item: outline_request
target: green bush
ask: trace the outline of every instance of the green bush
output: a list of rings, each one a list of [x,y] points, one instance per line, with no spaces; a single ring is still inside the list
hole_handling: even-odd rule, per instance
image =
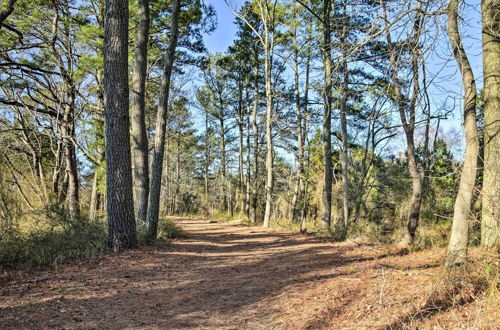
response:
[[[27,266],[56,265],[62,262],[78,258],[90,257],[98,253],[101,253],[107,250],[107,240],[106,227],[104,223],[100,222],[81,219],[70,222],[66,219],[57,219],[52,225],[41,228],[35,228],[23,231],[18,230],[0,237],[0,267]]]
[[[168,218],[161,218],[159,219],[158,230],[158,239],[162,239],[166,240],[175,238],[179,238],[186,237],[185,233],[172,219]]]
[[[370,242],[381,243],[387,243],[388,241],[387,237],[389,236],[385,233],[382,225],[374,222],[364,220],[360,220],[349,225],[347,235],[349,237],[362,239]]]
[[[435,247],[444,247],[448,245],[449,239],[449,235],[451,231],[451,221],[443,220],[439,221],[427,223],[423,223],[418,227],[415,240],[414,247],[416,250],[420,250],[427,249]]]
[[[184,232],[172,219],[168,218],[159,218],[158,229],[158,233],[157,240],[167,240],[175,238],[181,238],[186,236]],[[137,230],[138,240],[140,244],[144,244],[147,231],[147,224],[143,222],[137,225]]]

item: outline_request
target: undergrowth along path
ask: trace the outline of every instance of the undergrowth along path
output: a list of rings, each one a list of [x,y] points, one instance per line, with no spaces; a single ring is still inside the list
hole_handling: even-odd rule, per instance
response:
[[[34,272],[20,271],[5,272],[0,279],[0,328],[123,329],[183,328],[242,329],[378,329],[402,327],[401,320],[409,327],[424,327],[441,326],[448,328],[461,325],[476,326],[496,324],[489,309],[472,304],[426,314],[426,318],[414,317],[421,314],[419,308],[433,289],[433,277],[442,270],[443,248],[398,256],[394,247],[366,245],[353,242],[333,242],[289,233],[225,223],[215,223],[201,219],[179,218],[175,220],[186,232],[188,236],[154,248],[146,247],[117,254],[104,255],[85,261],[63,265],[59,268]]]

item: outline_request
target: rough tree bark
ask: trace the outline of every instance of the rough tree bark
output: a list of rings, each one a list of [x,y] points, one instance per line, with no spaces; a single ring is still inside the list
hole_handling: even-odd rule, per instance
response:
[[[324,101],[323,110],[322,136],[324,164],[323,183],[322,206],[322,229],[330,229],[331,219],[332,180],[333,176],[331,144],[331,118],[332,96],[332,68],[331,45],[331,24],[330,19],[332,8],[332,4],[330,0],[324,0],[323,9],[323,44],[321,50],[323,54],[324,76],[325,81],[324,84],[323,97]]]
[[[135,66],[132,81],[132,90],[130,111],[131,119],[131,142],[133,171],[134,205],[138,222],[142,222],[146,221],[149,189],[149,171],[148,148],[148,139],[145,120],[145,101],[147,70],[147,57],[150,17],[149,0],[138,0],[138,22],[135,53]]]
[[[349,187],[348,168],[349,164],[348,153],[349,151],[347,119],[347,108],[349,81],[349,76],[346,43],[346,26],[344,25],[342,29],[342,33],[340,41],[342,52],[342,60],[341,67],[342,77],[340,101],[341,136],[342,142],[342,154],[341,158],[342,170],[343,200],[343,223],[340,229],[340,235],[344,240],[347,234],[349,214]],[[346,16],[346,4],[344,1],[343,6],[343,15]]]
[[[484,170],[483,179],[482,202],[481,243],[484,246],[491,247],[500,243],[500,130],[500,12],[500,2],[493,0],[483,0],[481,9],[482,13],[483,60],[484,98]]]
[[[448,34],[453,53],[460,70],[462,77],[462,81],[464,88],[464,118],[465,140],[466,145],[465,156],[458,191],[455,203],[451,234],[447,252],[446,265],[449,267],[466,262],[467,253],[468,231],[470,213],[476,176],[479,145],[476,118],[476,88],[474,76],[467,56],[462,43],[458,25],[458,12],[459,0],[450,0],[448,7]]]
[[[122,0],[105,0],[104,48],[104,77],[106,156],[107,176],[106,180],[107,188],[108,243],[114,251],[135,247],[137,243],[135,222],[134,217],[133,202],[129,124],[128,49],[128,22],[129,16],[128,1]]]
[[[161,181],[163,165],[163,160],[165,148],[165,136],[170,84],[172,71],[175,58],[175,52],[177,45],[179,29],[180,0],[174,0],[172,6],[172,20],[171,35],[165,59],[164,71],[160,87],[159,104],[157,114],[155,143],[153,156],[147,217],[148,229],[146,237],[146,241],[152,242],[156,240],[158,223]]]

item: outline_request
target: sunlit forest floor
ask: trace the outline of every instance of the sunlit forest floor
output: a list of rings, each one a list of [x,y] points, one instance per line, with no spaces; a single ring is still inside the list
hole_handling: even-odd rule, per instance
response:
[[[498,289],[466,292],[468,286],[454,287],[450,296],[436,295],[436,288],[442,286],[444,249],[435,249],[400,255],[394,246],[364,244],[351,241],[339,243],[290,233],[226,223],[216,223],[200,219],[176,218],[188,236],[154,247],[145,247],[118,254],[108,254],[43,270],[9,270],[0,275],[0,328],[83,328],[108,329],[127,328],[306,329],[460,328],[496,328],[499,324]]]

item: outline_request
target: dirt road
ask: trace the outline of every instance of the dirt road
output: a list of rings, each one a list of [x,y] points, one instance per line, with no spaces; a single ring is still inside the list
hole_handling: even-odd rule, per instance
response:
[[[0,328],[137,329],[207,328],[212,329],[347,329],[400,327],[399,321],[403,319],[410,325],[429,326],[437,324],[453,325],[454,314],[447,313],[428,319],[412,319],[420,300],[432,289],[432,275],[439,271],[443,250],[435,250],[403,256],[392,255],[390,247],[361,245],[353,242],[335,243],[288,233],[194,219],[177,219],[189,237],[173,240],[171,244],[153,248],[145,247],[115,255],[106,255],[55,269],[35,272],[4,273],[0,289]],[[478,315],[471,315],[468,320],[474,324]],[[458,321],[463,322],[462,314]]]

